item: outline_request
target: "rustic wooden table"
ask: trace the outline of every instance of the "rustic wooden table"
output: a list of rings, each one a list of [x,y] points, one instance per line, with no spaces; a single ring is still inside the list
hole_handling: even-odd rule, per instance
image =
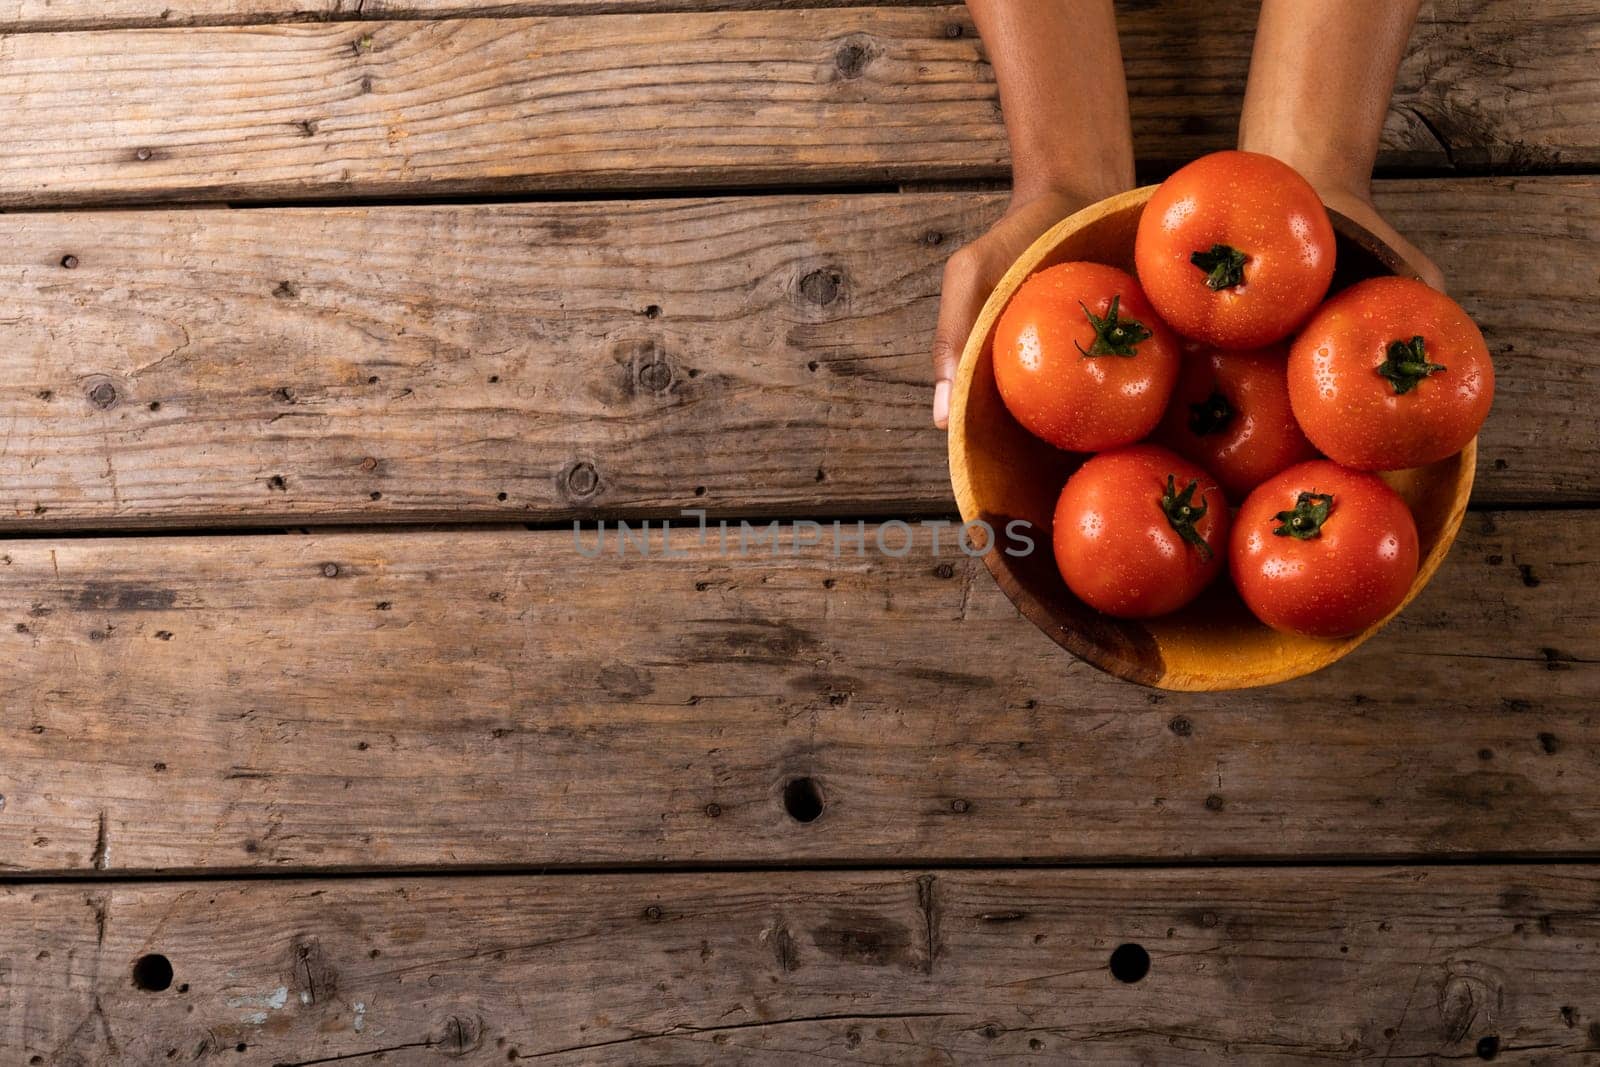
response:
[[[788,0],[9,0],[0,1],[0,504],[0,708],[0,1064],[793,1061],[1178,1063],[1492,1059],[1564,1064],[1600,1059],[1600,807],[1600,312],[1599,0],[1432,0],[1405,62],[1386,133],[1381,207],[1442,264],[1497,355],[1501,393],[1483,437],[1475,507],[1440,578],[1387,634],[1327,672],[1266,691],[1184,697],[1135,688],[1075,663],[1012,611],[979,564],[921,538],[904,559],[757,554],[584,560],[569,520],[659,518],[697,507],[734,520],[931,519],[952,513],[942,435],[928,426],[929,341],[943,259],[1001,212],[1007,161],[995,90],[964,9],[920,4],[796,9]],[[1139,146],[1150,173],[1232,140],[1254,5],[1127,2],[1122,21]]]

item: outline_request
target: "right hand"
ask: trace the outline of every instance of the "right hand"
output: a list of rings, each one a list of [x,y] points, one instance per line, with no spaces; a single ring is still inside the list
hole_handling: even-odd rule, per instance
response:
[[[1333,186],[1318,187],[1319,194],[1328,208],[1339,212],[1365,228],[1385,243],[1416,271],[1424,283],[1441,292],[1445,290],[1445,278],[1438,265],[1398,231],[1378,210],[1367,193]]]
[[[1053,189],[1012,205],[990,230],[953,254],[947,263],[943,277],[940,306],[933,350],[935,388],[933,404],[933,424],[942,429],[947,427],[953,379],[965,344],[986,300],[1014,261],[1049,227],[1087,205],[1088,201]]]

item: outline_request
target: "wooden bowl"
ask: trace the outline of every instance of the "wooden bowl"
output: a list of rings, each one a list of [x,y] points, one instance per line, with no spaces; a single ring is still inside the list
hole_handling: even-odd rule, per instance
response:
[[[1022,282],[1037,271],[1062,262],[1085,260],[1113,265],[1133,273],[1133,237],[1153,186],[1130,191],[1078,212],[1047,231],[1016,261],[987,301],[963,352],[952,395],[948,442],[952,482],[962,519],[987,521],[1000,534],[1016,518],[1031,523],[1035,549],[1028,556],[1011,557],[993,545],[984,557],[992,575],[1021,612],[1064,648],[1102,670],[1137,683],[1173,690],[1212,691],[1272,684],[1310,673],[1338,660],[1382,628],[1389,618],[1350,638],[1331,640],[1280,634],[1254,619],[1224,575],[1183,611],[1153,620],[1123,621],[1094,611],[1071,593],[1057,571],[1049,537],[1054,509],[1062,484],[1087,456],[1061,452],[1028,433],[1012,418],[999,395],[992,370],[992,335],[999,315]],[[1398,613],[1426,585],[1442,562],[1463,520],[1474,476],[1476,441],[1457,455],[1429,466],[1382,476],[1404,496],[1417,522],[1421,567]],[[1334,291],[1363,278],[1387,274],[1416,275],[1373,234],[1337,213],[1330,213],[1339,241]]]

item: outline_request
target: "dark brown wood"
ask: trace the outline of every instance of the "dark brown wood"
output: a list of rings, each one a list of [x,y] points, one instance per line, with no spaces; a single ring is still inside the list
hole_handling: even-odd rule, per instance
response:
[[[963,8],[876,7],[593,15],[580,18],[462,19],[20,34],[8,38],[0,94],[23,103],[0,114],[0,206],[184,199],[255,199],[887,181],[1004,176],[1009,160],[991,72]],[[1600,31],[1594,0],[1544,0],[1507,17],[1466,0],[1435,6],[1404,65],[1384,139],[1383,164],[1434,167],[1570,168],[1600,162],[1600,113],[1589,80]],[[1182,160],[1232,143],[1254,25],[1254,8],[1187,0],[1183,4],[1128,5],[1122,25],[1138,152],[1147,163]],[[141,10],[202,18],[218,4],[141,6],[122,0],[113,21]],[[399,14],[451,14],[460,4],[393,8]],[[49,8],[68,24],[82,24],[81,2]],[[32,0],[20,18],[47,10]],[[283,12],[267,0],[263,15]]]
[[[1453,1062],[1590,1063],[1599,1047],[1596,867],[1326,868],[1240,870],[813,872],[25,886],[0,889],[9,1024],[0,1036],[6,1062],[99,1065],[218,1062],[302,1065],[332,1061],[602,1064],[739,1062],[992,1063],[1009,1059],[1123,1065]]]
[[[698,505],[729,515],[952,513],[943,435],[929,425],[929,351],[943,259],[1004,209],[1001,195],[951,193],[443,207],[103,212],[0,216],[0,282],[13,302],[0,327],[0,527],[40,529],[666,514]],[[1600,185],[1586,178],[1380,182],[1380,204],[1449,271],[1453,290],[1483,325],[1499,365],[1498,398],[1482,438],[1476,497],[1480,504],[1600,500],[1600,434],[1588,412],[1600,397],[1600,325],[1589,298],[1600,271]]]
[[[1015,613],[977,560],[964,557],[947,528],[936,556],[928,529],[905,558],[860,558],[826,544],[791,555],[793,528],[779,527],[782,554],[747,537],[748,558],[718,559],[716,528],[703,550],[685,530],[673,534],[681,559],[627,557],[584,560],[567,530],[8,542],[0,547],[0,705],[11,711],[0,741],[0,858],[15,873],[372,869],[455,866],[628,864],[1594,855],[1600,834],[1596,717],[1600,512],[1473,514],[1438,579],[1390,629],[1330,669],[1282,687],[1208,696],[1160,694],[1117,681],[1071,658]],[[898,551],[905,534],[889,527],[883,542]]]

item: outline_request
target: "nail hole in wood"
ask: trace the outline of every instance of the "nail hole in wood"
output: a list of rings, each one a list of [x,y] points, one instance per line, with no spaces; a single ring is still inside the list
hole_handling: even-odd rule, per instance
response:
[[[1121,982],[1132,984],[1140,981],[1148,974],[1150,966],[1150,958],[1147,951],[1140,945],[1133,943],[1126,943],[1117,947],[1110,956],[1109,967],[1112,976]]]
[[[815,821],[823,813],[824,801],[820,787],[816,781],[808,776],[789,780],[783,791],[783,801],[784,807],[789,816],[799,822],[808,823]]]
[[[134,963],[132,971],[132,980],[135,987],[143,991],[154,992],[164,991],[170,987],[173,979],[173,968],[168,958],[160,954],[148,954],[138,958]]]
[[[1478,1058],[1485,1060],[1495,1059],[1499,1050],[1499,1040],[1497,1036],[1490,1035],[1482,1038],[1477,1042],[1476,1051]]]
[[[79,264],[79,258],[72,254],[67,254],[62,257],[59,264],[62,268],[71,270],[77,268]]]

